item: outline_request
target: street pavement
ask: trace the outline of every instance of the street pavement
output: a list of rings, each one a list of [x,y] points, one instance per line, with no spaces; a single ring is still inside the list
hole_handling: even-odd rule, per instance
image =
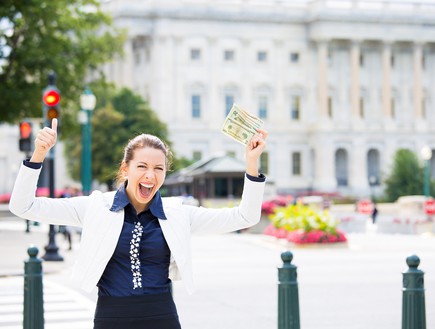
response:
[[[280,255],[283,250],[291,250],[294,256],[293,262],[298,268],[301,329],[396,329],[401,327],[402,295],[402,272],[407,269],[406,257],[413,253],[421,258],[420,268],[425,274],[427,328],[435,328],[435,237],[431,235],[397,235],[377,234],[374,226],[365,234],[348,234],[348,245],[297,248],[258,234],[229,234],[192,237],[194,272],[198,289],[192,296],[186,293],[182,282],[174,282],[174,295],[183,329],[266,329],[277,328],[277,269],[282,263]],[[39,248],[41,257],[48,242],[48,226],[31,227],[31,233],[25,233],[25,224],[23,220],[8,216],[0,218],[0,323],[0,329],[22,329],[23,272],[28,247],[31,243]],[[74,235],[73,250],[68,251],[67,241],[59,234],[56,239],[63,262],[44,262],[44,301],[46,329],[92,329],[92,319],[97,292],[86,294],[70,284],[69,275],[79,247],[78,235]]]

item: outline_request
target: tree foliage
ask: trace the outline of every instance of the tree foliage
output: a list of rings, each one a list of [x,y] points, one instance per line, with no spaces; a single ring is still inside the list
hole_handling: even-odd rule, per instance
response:
[[[42,90],[46,86],[49,72],[54,71],[57,76],[57,85],[61,92],[62,124],[75,120],[75,113],[78,108],[78,98],[84,87],[83,83],[86,74],[92,71],[94,75],[98,75],[97,69],[103,63],[111,59],[113,55],[121,52],[124,34],[111,26],[111,18],[100,10],[99,1],[95,0],[58,0],[54,1],[42,0],[3,0],[0,4],[0,122],[15,122],[25,117],[41,117],[42,113],[41,97]]]
[[[124,148],[128,141],[137,135],[143,133],[152,134],[162,139],[171,147],[171,143],[168,139],[168,132],[166,124],[160,121],[156,114],[150,107],[148,103],[128,89],[124,88],[118,92],[106,85],[102,87],[101,85],[92,88],[98,99],[102,98],[103,100],[96,109],[92,117],[92,170],[93,178],[102,184],[106,184],[108,188],[111,188],[117,171],[122,160]],[[72,178],[78,180],[80,179],[80,161],[81,147],[80,134],[78,133],[67,141],[67,148],[68,164]],[[191,164],[185,159],[176,159],[175,163],[175,170],[180,165]]]
[[[411,195],[423,195],[423,171],[421,166],[415,153],[406,149],[400,149],[395,154],[393,167],[390,175],[385,182],[386,187],[385,190],[385,195],[388,201],[396,201],[400,196]]]

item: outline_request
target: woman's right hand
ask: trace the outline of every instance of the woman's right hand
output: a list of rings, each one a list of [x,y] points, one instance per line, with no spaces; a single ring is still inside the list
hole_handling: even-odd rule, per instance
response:
[[[35,148],[31,158],[29,162],[43,162],[47,154],[52,147],[56,144],[57,138],[57,131],[58,119],[53,119],[51,124],[52,128],[45,127],[38,132],[35,139]]]

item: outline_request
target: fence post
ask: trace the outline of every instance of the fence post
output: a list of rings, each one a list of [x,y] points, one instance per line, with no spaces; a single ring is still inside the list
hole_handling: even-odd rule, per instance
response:
[[[406,258],[407,266],[409,267],[407,271],[403,272],[403,286],[402,309],[402,329],[426,329],[425,303],[424,280],[424,272],[416,268],[420,265],[420,258],[414,254]]]
[[[27,252],[30,257],[25,263],[24,278],[24,292],[23,325],[23,329],[44,329],[43,293],[42,270],[42,260],[36,257],[39,251],[35,246],[30,246],[27,251]]]
[[[281,254],[281,258],[284,264],[278,269],[278,329],[300,329],[299,304],[297,277],[297,267],[291,263],[293,255],[290,251],[286,251]]]

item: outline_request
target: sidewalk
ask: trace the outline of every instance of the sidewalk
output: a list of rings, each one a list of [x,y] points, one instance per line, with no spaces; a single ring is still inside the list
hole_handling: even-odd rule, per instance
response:
[[[38,258],[42,257],[45,253],[44,247],[48,244],[48,225],[30,226],[30,233],[25,233],[26,225],[24,220],[13,217],[0,217],[0,250],[2,250],[2,257],[0,257],[0,329],[22,329],[23,315],[24,267],[24,261],[28,259],[27,249],[31,245],[35,245],[39,250]],[[89,329],[93,327],[93,316],[95,309],[95,301],[70,287],[68,273],[74,261],[78,245],[78,237],[74,237],[76,244],[72,251],[68,251],[68,244],[62,235],[58,234],[56,240],[59,250],[59,254],[64,257],[64,262],[43,262],[44,315],[45,323],[45,329]]]
[[[298,274],[301,329],[398,329],[401,325],[402,272],[406,270],[406,257],[415,252],[421,259],[420,269],[425,272],[427,328],[435,328],[435,240],[434,236],[394,235],[378,234],[373,230],[367,234],[350,234],[348,247],[290,248],[294,255],[293,264],[298,267]],[[277,327],[277,267],[281,265],[280,253],[289,247],[263,235],[245,234],[227,234],[223,235],[197,236],[192,238],[193,261],[197,290],[195,294],[188,296],[182,282],[174,282],[174,295],[183,329],[269,329]],[[22,277],[12,276],[22,273],[28,245],[33,242],[39,249],[41,257],[48,240],[47,227],[35,228],[33,233],[26,234],[24,221],[0,218],[0,249],[3,255],[0,260],[0,320],[0,329],[19,329],[22,319]],[[62,236],[57,236],[59,253],[66,258],[64,262],[44,262],[44,285],[46,300],[46,329],[79,329],[92,328],[92,316],[95,300],[93,295],[86,296],[69,285],[69,273],[78,247],[76,243],[72,251],[66,251],[67,245]]]
[[[27,249],[32,245],[36,246],[40,250],[37,257],[41,258],[45,253],[44,247],[48,245],[49,240],[48,233],[49,226],[42,224],[38,226],[30,225],[30,233],[26,233],[26,224],[25,220],[14,217],[0,217],[0,242],[2,254],[6,256],[0,258],[0,277],[22,275],[24,272],[24,261],[28,259]],[[73,264],[78,246],[78,237],[74,236],[75,245],[72,251],[67,251],[68,247],[67,242],[61,234],[56,234],[56,242],[59,249],[59,254],[64,257],[64,262],[44,262],[44,273],[53,273],[61,271]]]

